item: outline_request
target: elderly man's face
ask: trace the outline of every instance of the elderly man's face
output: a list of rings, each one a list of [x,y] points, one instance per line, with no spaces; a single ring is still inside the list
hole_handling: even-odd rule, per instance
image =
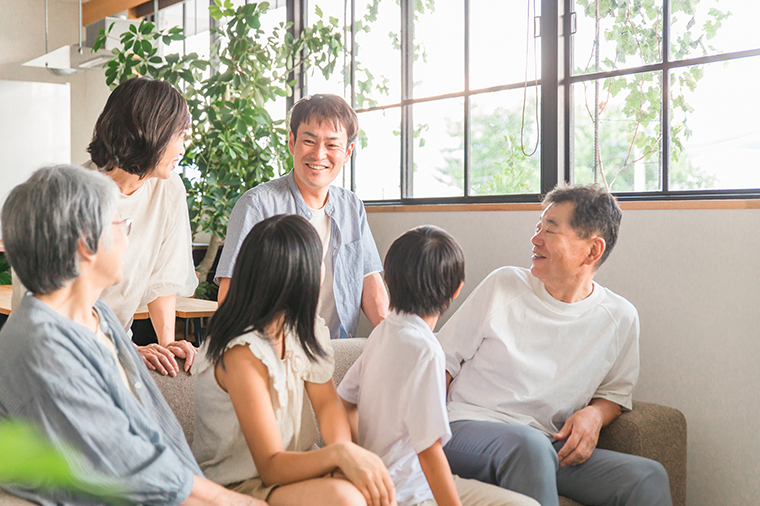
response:
[[[551,286],[571,284],[576,279],[580,280],[585,273],[584,263],[587,259],[593,243],[592,238],[581,239],[570,224],[574,210],[574,204],[569,202],[548,205],[542,214],[534,235],[531,240],[533,249],[531,273],[546,285]]]

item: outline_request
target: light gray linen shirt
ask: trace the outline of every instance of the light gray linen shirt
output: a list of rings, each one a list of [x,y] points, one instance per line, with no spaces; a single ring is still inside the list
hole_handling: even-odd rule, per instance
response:
[[[41,301],[27,293],[0,331],[0,418],[12,418],[33,424],[60,450],[79,479],[91,484],[119,488],[119,496],[132,503],[177,505],[188,497],[192,489],[194,475],[203,476],[189,449],[179,424],[115,315],[104,301],[98,300],[95,305],[103,332],[112,338],[121,364],[136,395],[125,386],[118,371],[113,354],[97,341],[94,332],[58,314]],[[90,504],[98,501],[65,491],[2,485],[11,493],[41,504]]]
[[[339,337],[356,337],[359,321],[364,276],[374,272],[382,272],[382,265],[376,245],[368,224],[363,203],[352,191],[330,185],[328,200],[323,210],[333,221],[329,253],[332,257],[333,273],[333,287],[336,309],[341,325]],[[308,220],[312,219],[312,214],[298,188],[292,171],[287,175],[248,190],[237,202],[229,218],[225,244],[216,273],[216,279],[232,276],[236,259],[243,242],[254,225],[269,217],[281,214],[297,214]]]

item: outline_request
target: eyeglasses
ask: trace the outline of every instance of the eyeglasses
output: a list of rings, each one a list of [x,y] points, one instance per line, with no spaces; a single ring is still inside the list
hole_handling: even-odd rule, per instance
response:
[[[120,221],[111,222],[115,225],[120,225],[124,228],[125,234],[125,235],[129,236],[132,226],[132,220],[128,218]]]

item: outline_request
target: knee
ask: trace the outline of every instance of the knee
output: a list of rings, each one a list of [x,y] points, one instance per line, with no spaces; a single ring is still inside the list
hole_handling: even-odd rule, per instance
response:
[[[642,458],[632,465],[629,470],[632,474],[634,486],[631,491],[630,496],[634,504],[661,505],[671,505],[671,497],[669,485],[669,479],[666,471],[662,464],[653,460]]]
[[[334,481],[331,494],[332,498],[330,504],[336,506],[367,506],[367,502],[361,492],[352,484],[348,481],[340,480],[331,480]]]
[[[513,474],[518,470],[519,474],[537,480],[547,479],[556,480],[555,476],[559,465],[557,454],[550,441],[544,434],[537,430],[529,427],[524,427],[519,431],[517,440],[513,436],[510,440],[511,447],[498,472],[500,475]]]

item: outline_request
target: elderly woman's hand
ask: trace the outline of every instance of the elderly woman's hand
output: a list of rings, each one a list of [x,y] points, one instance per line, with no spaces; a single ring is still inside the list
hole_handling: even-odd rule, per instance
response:
[[[136,346],[138,351],[149,370],[156,371],[163,375],[169,375],[173,377],[178,373],[179,367],[172,351],[155,343],[144,346]]]
[[[168,344],[166,348],[177,357],[185,359],[184,371],[189,371],[194,361],[197,350],[191,343],[185,340],[181,340],[179,341],[174,341]]]

